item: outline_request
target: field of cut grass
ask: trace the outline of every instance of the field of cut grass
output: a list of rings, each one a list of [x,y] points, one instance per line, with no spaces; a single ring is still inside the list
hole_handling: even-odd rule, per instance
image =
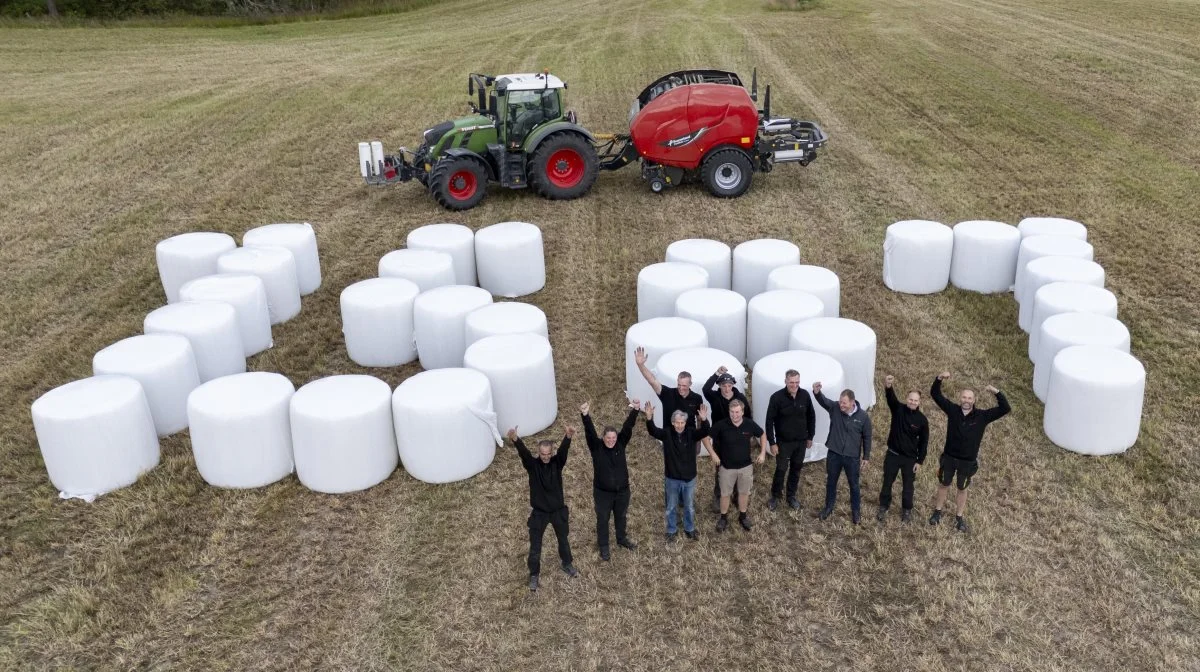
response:
[[[1200,403],[1200,311],[1194,258],[1200,251],[1200,4],[1165,0],[827,0],[811,11],[772,11],[764,1],[581,0],[573,3],[461,0],[394,15],[351,20],[221,28],[0,28],[0,399],[0,669],[490,669],[654,669],[1179,670],[1200,668],[1200,484],[1195,415]],[[753,533],[713,534],[714,516],[701,506],[699,543],[668,546],[662,541],[661,459],[640,429],[631,451],[633,536],[643,547],[602,565],[594,550],[589,458],[575,450],[566,475],[579,580],[558,574],[550,541],[541,593],[526,590],[525,475],[510,448],[477,478],[451,485],[425,486],[400,470],[377,488],[343,497],[312,494],[293,477],[251,492],[212,489],[197,475],[186,433],[163,440],[163,462],[134,485],[89,503],[60,501],[45,474],[28,411],[34,398],[89,371],[93,352],[140,329],[144,314],[164,302],[152,254],[155,241],[188,230],[242,231],[270,221],[312,221],[321,247],[324,283],[250,367],[287,375],[297,386],[329,374],[368,372],[395,386],[418,367],[365,371],[348,361],[340,332],[338,295],[421,224],[456,220],[475,227],[512,219],[543,227],[549,284],[529,299],[549,315],[562,421],[588,399],[601,423],[618,420],[623,382],[623,335],[635,318],[635,274],[679,237],[712,237],[731,243],[766,236],[795,240],[806,260],[841,274],[843,315],[870,323],[879,336],[878,373],[924,389],[937,371],[950,369],[956,384],[1006,389],[1015,412],[988,431],[968,513],[972,535],[920,524],[850,527],[844,492],[834,519],[818,522],[823,466],[805,469],[802,513],[764,509],[769,467],[757,473]],[[745,198],[721,202],[692,187],[653,196],[633,169],[603,175],[588,198],[564,203],[493,190],[481,207],[459,216],[441,210],[413,184],[380,190],[364,188],[354,166],[357,140],[413,145],[422,129],[466,111],[465,74],[550,69],[570,83],[569,102],[590,129],[623,131],[631,97],[661,73],[689,67],[729,68],[772,84],[774,112],[818,120],[832,135],[827,152],[809,168],[785,167],[757,180]],[[1013,298],[950,291],[924,297],[893,294],[881,282],[883,230],[899,218],[1016,220],[1037,213],[1084,220],[1149,378],[1141,437],[1126,455],[1099,459],[1068,454],[1045,440]],[[873,512],[883,461],[877,458],[863,476],[864,506]],[[934,480],[928,468],[918,477],[918,519],[928,515]],[[943,421],[932,413],[934,457],[941,447]],[[874,409],[881,456],[887,410]]]

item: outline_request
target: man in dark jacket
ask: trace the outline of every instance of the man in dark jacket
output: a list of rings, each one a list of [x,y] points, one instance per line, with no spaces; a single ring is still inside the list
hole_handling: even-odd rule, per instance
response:
[[[729,374],[727,367],[721,366],[705,383],[702,389],[702,393],[710,408],[710,424],[714,425],[718,422],[729,418],[729,404],[736,399],[743,403],[746,415],[752,415],[748,399],[736,386],[736,380],[733,375]],[[719,473],[714,473],[713,507],[714,512],[720,513],[720,492]],[[704,447],[711,454],[713,450],[711,435],[703,440]],[[736,500],[738,493],[736,485],[732,496]]]
[[[507,436],[515,446],[524,468],[528,473],[531,511],[528,521],[530,540],[528,566],[530,574],[529,585],[531,591],[538,590],[542,541],[546,525],[553,525],[558,543],[558,549],[563,571],[573,578],[579,574],[573,563],[568,539],[569,525],[569,511],[563,493],[562,472],[566,462],[571,439],[575,433],[574,427],[567,426],[561,443],[556,453],[552,441],[543,440],[538,442],[538,456],[532,455],[520,438],[515,427],[507,431]]]
[[[636,544],[628,539],[626,530],[627,512],[631,496],[626,455],[626,448],[631,438],[633,427],[640,412],[640,403],[636,400],[631,400],[627,417],[619,432],[611,426],[605,427],[602,437],[598,436],[590,414],[590,403],[583,403],[580,409],[587,445],[593,461],[593,488],[597,525],[597,540],[601,559],[607,562],[610,558],[609,539],[609,517],[615,518],[617,545],[632,551],[637,548]]]
[[[709,435],[708,410],[702,406],[698,412],[699,426],[694,428],[688,421],[687,413],[679,408],[669,416],[670,430],[659,429],[654,422],[654,405],[647,401],[644,408],[648,433],[663,444],[666,540],[672,543],[677,537],[677,509],[683,508],[683,526],[686,537],[694,542],[698,537],[695,522],[694,495],[697,477],[695,443]]]
[[[773,393],[769,400],[765,420],[765,431],[771,454],[777,458],[768,508],[773,511],[777,506],[777,500],[783,497],[785,478],[788,505],[794,509],[800,509],[800,502],[797,496],[800,475],[807,449],[811,447],[815,431],[815,412],[808,393],[800,390],[800,373],[795,370],[788,370],[785,374],[785,387]]]
[[[871,424],[868,415],[855,400],[854,391],[847,389],[842,391],[837,401],[830,400],[821,393],[822,386],[820,382],[814,382],[813,391],[816,401],[829,412],[830,428],[827,442],[827,481],[825,506],[820,514],[820,519],[825,520],[832,514],[836,500],[837,481],[842,471],[846,472],[851,497],[852,523],[858,525],[861,521],[861,500],[859,483],[860,471],[868,465],[871,449]]]
[[[945,444],[938,471],[939,486],[934,511],[929,520],[930,526],[939,524],[950,486],[957,475],[956,520],[956,529],[964,533],[969,530],[964,518],[968,488],[972,477],[978,469],[978,454],[985,429],[988,425],[1009,413],[1011,408],[1004,394],[994,386],[988,385],[985,389],[996,396],[998,406],[988,409],[975,408],[975,392],[969,388],[960,391],[960,403],[956,406],[943,395],[941,389],[942,381],[950,377],[950,372],[943,372],[934,381],[931,388],[931,397],[947,416],[947,424]]]
[[[919,409],[921,394],[914,390],[907,392],[905,403],[900,402],[893,389],[895,378],[888,374],[885,378],[885,390],[887,403],[891,413],[891,425],[887,441],[888,449],[885,457],[883,482],[879,500],[878,520],[883,523],[891,503],[893,484],[897,474],[901,475],[903,485],[902,496],[902,522],[910,522],[913,505],[915,476],[919,467],[925,461],[929,436],[927,419]]]

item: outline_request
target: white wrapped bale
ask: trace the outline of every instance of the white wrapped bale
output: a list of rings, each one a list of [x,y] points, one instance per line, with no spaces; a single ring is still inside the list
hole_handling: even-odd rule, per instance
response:
[[[391,404],[392,390],[385,382],[371,376],[359,375],[340,375],[319,379],[302,386],[290,399],[290,423],[296,474],[301,483],[317,492],[336,494],[364,490],[384,481],[395,470],[399,458],[394,433]]]
[[[451,256],[455,280],[452,284],[469,285],[477,285],[477,279],[475,253],[474,233],[471,229],[461,224],[449,223],[440,223],[420,227],[409,232],[406,241],[407,248],[413,250],[427,250],[444,252]]]
[[[658,317],[671,317],[675,315],[675,301],[683,293],[691,290],[707,288],[708,284],[708,274],[703,268],[694,264],[679,262],[660,262],[642,268],[637,277],[637,306],[639,322]]]
[[[280,223],[261,226],[247,231],[243,236],[242,243],[244,247],[281,247],[291,251],[295,262],[300,295],[310,295],[320,287],[322,279],[317,242],[311,223],[303,223]]]
[[[415,282],[397,277],[383,277],[359,281],[347,287],[340,295],[342,329],[349,358],[357,364],[366,367],[385,367],[398,366],[413,361],[418,356],[414,342],[414,302],[420,291]]]
[[[853,390],[860,407],[870,409],[876,402],[874,383],[877,340],[875,332],[867,325],[857,321],[843,318],[818,318],[799,323],[792,328],[790,336],[790,350],[808,350],[826,354],[839,361],[844,371],[846,388]]]
[[[747,315],[747,360],[751,365],[766,356],[789,349],[789,338],[792,327],[802,321],[823,317],[826,312],[823,302],[814,295],[798,290],[781,289],[764,292],[749,301]]]
[[[269,306],[265,285],[260,277],[247,274],[216,274],[192,280],[179,289],[182,301],[214,301],[227,303],[234,307],[245,353],[249,357],[273,346]]]
[[[1106,347],[1128,353],[1130,349],[1130,333],[1125,325],[1113,317],[1091,313],[1065,312],[1048,317],[1042,322],[1038,332],[1038,347],[1035,354],[1033,380],[1033,389],[1038,399],[1045,403],[1053,360],[1057,353],[1069,346],[1090,345]]]
[[[805,462],[824,459],[828,451],[826,444],[830,426],[830,417],[827,411],[816,402],[811,391],[813,382],[821,382],[826,396],[839,394],[846,387],[844,370],[838,361],[826,354],[803,350],[793,350],[772,354],[758,361],[753,368],[754,374],[752,383],[754,420],[765,429],[767,405],[771,395],[785,386],[785,372],[792,368],[800,373],[800,394],[807,394],[814,407],[815,422],[813,444],[805,453]]]
[[[285,477],[293,471],[293,451],[290,418],[290,403],[295,391],[293,384],[285,377],[277,373],[249,372],[212,380],[195,389],[188,398],[188,414],[192,447],[197,468],[203,479],[211,485],[223,488],[252,488],[265,486]]]
[[[824,304],[824,317],[838,317],[840,313],[840,280],[836,273],[826,268],[810,265],[789,265],[775,269],[768,275],[767,291],[783,289],[803,291],[817,297]]]
[[[497,302],[472,310],[465,318],[465,343],[468,347],[479,340],[492,336],[511,334],[534,333],[548,339],[548,323],[545,313],[539,308],[530,304],[518,302]]]
[[[732,290],[741,294],[748,300],[767,290],[767,279],[771,271],[782,266],[800,264],[800,248],[791,242],[777,239],[758,239],[741,243],[734,248],[733,253]]]
[[[996,293],[1010,291],[1015,283],[1016,267],[1022,233],[1016,228],[1004,222],[981,220],[959,222],[953,227],[954,241],[950,278],[951,284],[960,289],[982,293]]]
[[[1026,281],[1027,265],[1038,258],[1045,257],[1073,257],[1093,261],[1093,248],[1089,243],[1072,237],[1049,235],[1037,235],[1023,238],[1019,249],[1016,276],[1014,287],[1014,295],[1018,303],[1024,302],[1026,295],[1024,287]]]
[[[709,274],[708,286],[712,288],[731,289],[732,256],[730,247],[722,242],[706,239],[686,239],[673,242],[666,248],[665,261],[691,263],[703,267]]]
[[[651,372],[655,370],[660,357],[670,351],[685,348],[708,347],[707,333],[703,325],[694,320],[676,317],[663,317],[633,324],[627,331],[625,340],[626,362],[626,394],[631,398],[636,398],[644,401],[658,399],[640,372],[635,360],[635,350],[639,347],[645,348],[647,357],[646,366]],[[664,384],[674,387],[674,381],[659,381]]]
[[[1090,313],[1113,318],[1117,317],[1118,303],[1116,297],[1111,291],[1095,285],[1069,282],[1054,282],[1040,287],[1031,303],[1033,306],[1031,322],[1031,331],[1028,347],[1028,354],[1031,361],[1036,361],[1035,356],[1040,346],[1041,326],[1044,321],[1054,315],[1071,312]]]
[[[1019,302],[1019,325],[1025,332],[1033,333],[1033,319],[1034,299],[1041,286],[1057,282],[1072,282],[1103,287],[1105,282],[1105,272],[1100,265],[1090,260],[1071,257],[1041,257],[1030,262],[1025,269],[1025,280]]]
[[[535,225],[523,222],[504,222],[480,229],[475,236],[475,251],[478,277],[480,286],[496,295],[511,298],[535,293],[545,286],[545,266],[542,235],[541,230]]]
[[[927,220],[905,220],[890,225],[886,228],[884,247],[883,278],[886,286],[896,292],[921,295],[939,292],[945,289],[949,281],[953,255],[954,237],[952,229],[941,223]]]
[[[747,301],[741,294],[728,289],[708,288],[687,291],[680,295],[675,302],[675,316],[695,320],[703,325],[708,335],[709,347],[732,354],[740,363],[746,361]]]
[[[102,375],[67,383],[42,395],[30,406],[34,429],[50,480],[64,498],[78,497],[90,500],[96,496],[134,483],[140,475],[159,463],[159,444],[150,408],[140,382],[128,376]]]
[[[402,278],[415,283],[422,292],[445,286],[456,285],[453,258],[449,253],[433,250],[402,249],[387,253],[380,260],[378,266],[378,275],[382,278]]]
[[[263,281],[267,296],[269,312],[272,324],[279,324],[287,321],[299,314],[301,307],[301,299],[295,260],[290,250],[282,247],[243,247],[226,253],[218,259],[218,271],[223,274],[248,274],[257,276]]]
[[[445,483],[467,479],[485,470],[494,459],[496,446],[502,444],[494,410],[489,381],[482,372],[464,368],[449,368],[418,373],[397,386],[392,398],[393,418],[400,458],[406,471],[415,479],[428,483]]]
[[[148,314],[144,320],[143,329],[146,334],[165,333],[178,334],[186,337],[191,344],[201,383],[225,376],[246,372],[245,351],[235,309],[230,304],[211,301],[198,302],[182,302],[161,307]]]
[[[703,384],[723,365],[735,379],[735,386],[744,393],[748,392],[746,385],[747,371],[738,358],[731,353],[710,347],[698,347],[673,350],[662,355],[658,360],[653,370],[659,382],[675,387],[678,376],[685,371],[692,375],[692,389],[698,394],[703,394]],[[667,427],[663,423],[668,421],[662,417],[662,404],[654,397],[639,401],[652,401],[655,405],[655,422],[660,427]],[[704,406],[711,406],[705,401]]]
[[[465,334],[465,319],[470,312],[492,303],[492,296],[487,290],[477,287],[458,285],[450,285],[423,292],[415,299],[413,307],[413,319],[416,348],[421,365],[426,370],[462,366],[466,347]]]
[[[1020,221],[1017,226],[1022,238],[1038,235],[1053,235],[1070,237],[1085,241],[1087,240],[1087,231],[1086,226],[1074,220],[1055,217],[1027,217]]]
[[[180,300],[179,289],[190,280],[217,273],[217,259],[225,253],[236,248],[236,243],[233,237],[227,234],[211,232],[193,232],[177,235],[161,241],[156,246],[156,260],[161,282],[169,304]]]
[[[1072,452],[1095,456],[1121,453],[1133,446],[1139,435],[1145,388],[1145,370],[1141,362],[1128,353],[1101,346],[1080,345],[1064,348],[1053,358],[1043,422],[1044,433],[1053,443]]]
[[[119,341],[97,352],[93,359],[94,375],[124,375],[136,379],[141,385],[148,403],[158,436],[166,436],[187,428],[186,404],[189,393],[200,385],[198,369],[192,348],[187,338],[179,334],[161,333],[134,336]]]
[[[469,345],[464,355],[464,367],[482,372],[489,380],[498,426],[506,428],[516,427],[523,436],[532,435],[552,425],[557,415],[557,399],[553,358],[550,343],[545,337],[537,334],[524,333],[490,336]]]

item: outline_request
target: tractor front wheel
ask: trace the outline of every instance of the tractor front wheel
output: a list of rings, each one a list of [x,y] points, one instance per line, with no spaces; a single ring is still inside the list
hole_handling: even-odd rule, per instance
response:
[[[435,200],[445,208],[457,211],[466,210],[475,206],[485,197],[488,178],[485,168],[478,160],[465,157],[445,157],[436,163],[428,177],[428,187]]]
[[[599,170],[599,162],[595,149],[587,139],[575,133],[560,133],[551,136],[538,145],[529,164],[529,183],[538,194],[551,200],[563,200],[581,197],[588,192],[596,180]]]
[[[752,163],[744,152],[736,149],[724,149],[713,152],[705,159],[701,168],[701,176],[703,182],[712,195],[723,198],[735,198],[745,193],[750,186],[752,177]]]

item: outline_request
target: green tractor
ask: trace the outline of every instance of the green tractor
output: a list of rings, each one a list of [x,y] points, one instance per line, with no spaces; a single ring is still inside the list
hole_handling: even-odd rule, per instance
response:
[[[575,199],[587,193],[595,181],[600,167],[593,134],[577,124],[575,113],[564,109],[563,93],[567,85],[549,72],[492,76],[471,73],[468,78],[468,95],[472,97],[472,115],[439,124],[423,131],[423,141],[415,151],[401,147],[398,154],[385,156],[380,142],[359,143],[359,159],[362,176],[369,184],[386,184],[417,179],[440,205],[452,210],[467,210],[484,199],[489,182],[516,189],[529,187],[547,199]]]

